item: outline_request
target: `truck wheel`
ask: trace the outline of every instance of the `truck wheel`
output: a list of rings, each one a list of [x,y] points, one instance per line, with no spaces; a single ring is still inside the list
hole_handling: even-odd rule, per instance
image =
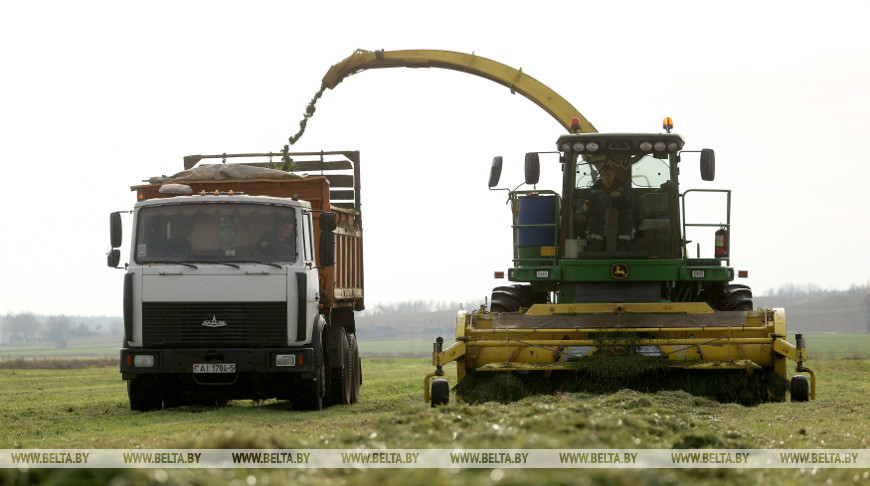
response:
[[[360,359],[358,346],[355,334],[347,334],[348,346],[352,371],[351,374],[351,403],[357,403],[359,400],[359,396],[361,384],[361,359]]]
[[[330,405],[346,405],[351,403],[352,367],[349,358],[349,350],[347,346],[346,332],[341,328],[332,327],[332,331],[340,331],[340,334],[335,332],[327,333],[331,340],[334,339],[340,341],[335,343],[329,342],[330,347],[337,346],[345,351],[340,356],[336,361],[340,361],[341,367],[333,367],[337,364],[330,361],[327,371],[329,379],[327,384],[328,392],[328,396],[326,402]]]
[[[127,381],[128,396],[131,410],[143,412],[162,409],[162,396],[157,385],[156,380],[152,377],[140,376]]]
[[[808,379],[803,375],[794,375],[791,380],[791,402],[805,402],[809,400],[809,393],[810,389]]]
[[[351,403],[353,373],[353,363],[351,360],[351,353],[349,347],[342,357],[343,359],[343,366],[340,368],[334,368],[330,370],[331,376],[330,399],[330,404],[342,405],[346,405]]]
[[[323,324],[316,320],[312,337],[312,345],[314,352],[314,378],[303,383],[300,387],[300,393],[293,398],[292,405],[295,410],[322,410],[326,393],[326,374],[324,360],[324,352],[322,343],[323,329]]]
[[[442,379],[439,379],[432,382],[430,398],[431,407],[435,407],[437,406],[449,404],[449,385],[447,381]]]

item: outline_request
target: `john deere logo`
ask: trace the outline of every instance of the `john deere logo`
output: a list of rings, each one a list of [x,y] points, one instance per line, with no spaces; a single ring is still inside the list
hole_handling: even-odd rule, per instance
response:
[[[213,316],[212,320],[204,320],[201,324],[206,327],[222,327],[227,325],[228,324],[224,321],[218,321],[214,315]]]
[[[611,274],[614,279],[626,279],[629,275],[629,268],[627,264],[621,263],[617,263],[612,265]]]

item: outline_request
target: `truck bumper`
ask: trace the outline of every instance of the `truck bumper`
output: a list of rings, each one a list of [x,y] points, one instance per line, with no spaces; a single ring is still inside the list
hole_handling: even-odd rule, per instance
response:
[[[197,349],[169,349],[125,348],[120,350],[120,370],[125,381],[144,375],[179,374],[202,375],[236,375],[244,373],[287,374],[298,374],[305,378],[312,373],[315,365],[313,348],[255,348]],[[210,364],[233,365],[235,369],[234,373],[194,373],[194,365]]]

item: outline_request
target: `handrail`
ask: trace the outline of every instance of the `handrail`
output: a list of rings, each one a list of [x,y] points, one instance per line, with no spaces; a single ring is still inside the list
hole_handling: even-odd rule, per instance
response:
[[[682,252],[684,261],[688,259],[688,251],[686,235],[686,228],[691,227],[709,227],[726,228],[730,234],[731,225],[730,220],[731,190],[723,189],[688,189],[681,196],[681,209],[682,217],[681,219],[683,228],[682,233],[683,237],[682,242],[683,251]],[[717,193],[724,193],[727,195],[726,210],[726,223],[686,223],[686,196],[692,192]],[[722,258],[713,256],[717,260],[724,260],[730,267],[730,252],[728,257]]]

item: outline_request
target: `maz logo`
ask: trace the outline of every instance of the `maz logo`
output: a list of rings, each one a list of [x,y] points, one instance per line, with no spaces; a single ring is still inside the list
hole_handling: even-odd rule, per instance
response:
[[[217,320],[215,315],[214,314],[212,320],[204,320],[201,324],[206,327],[222,327],[227,325],[228,324],[224,321],[219,321]]]

